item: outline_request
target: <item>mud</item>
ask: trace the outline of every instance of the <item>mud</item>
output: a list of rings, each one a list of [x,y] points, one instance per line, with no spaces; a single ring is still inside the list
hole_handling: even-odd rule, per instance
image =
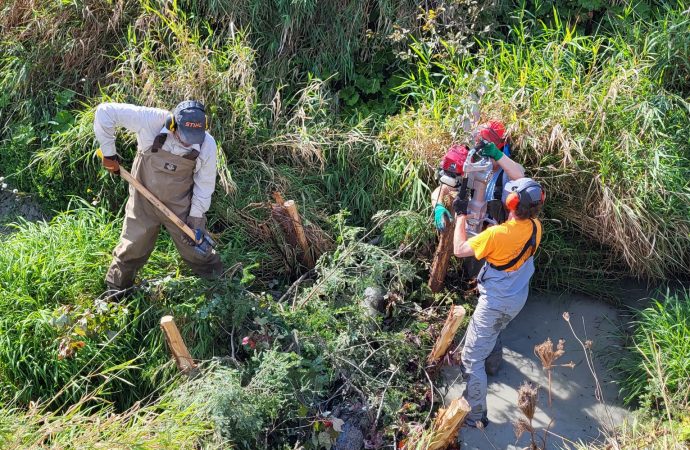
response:
[[[562,296],[532,295],[521,312],[502,333],[504,352],[503,363],[495,376],[489,376],[488,408],[489,426],[483,430],[462,428],[459,434],[460,449],[521,449],[529,446],[530,441],[528,433],[516,439],[513,423],[522,416],[517,407],[517,391],[522,382],[529,381],[539,386],[538,407],[532,424],[540,436],[536,442],[540,445],[546,429],[546,448],[575,448],[575,442],[594,444],[605,442],[607,431],[622,424],[630,412],[621,403],[616,382],[616,374],[610,370],[610,364],[622,351],[621,343],[616,336],[619,328],[627,319],[618,309],[602,301],[576,295]],[[548,405],[547,376],[538,357],[534,353],[534,347],[549,338],[556,344],[559,338],[565,339],[565,354],[557,360],[557,364],[575,363],[575,368],[557,367],[552,372],[552,406]],[[445,393],[445,402],[462,395],[464,384],[459,366],[444,369],[444,378],[449,384]],[[594,358],[593,366],[601,391],[597,392],[597,384],[585,357],[585,351],[575,338],[563,317],[563,312],[569,312],[571,323],[581,341],[591,340]]]

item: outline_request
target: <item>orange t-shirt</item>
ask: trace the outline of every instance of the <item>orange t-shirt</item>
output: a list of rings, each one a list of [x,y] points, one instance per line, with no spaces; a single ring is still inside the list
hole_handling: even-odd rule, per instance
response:
[[[467,242],[474,251],[477,259],[485,258],[489,262],[494,265],[499,266],[508,263],[520,253],[526,243],[530,238],[532,231],[532,225],[531,220],[521,220],[511,219],[503,223],[490,227],[479,234],[470,238]],[[506,270],[508,272],[516,270],[534,253],[528,249],[520,259],[513,267]],[[536,241],[538,247],[541,241],[542,233],[542,226],[539,220],[534,219],[537,228]]]

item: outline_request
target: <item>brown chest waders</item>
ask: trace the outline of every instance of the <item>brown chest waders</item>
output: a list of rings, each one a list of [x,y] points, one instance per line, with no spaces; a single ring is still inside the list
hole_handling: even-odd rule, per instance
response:
[[[194,247],[185,243],[181,231],[145,198],[130,185],[123,226],[120,241],[113,252],[113,260],[106,275],[106,282],[109,287],[120,290],[128,288],[133,284],[137,271],[145,264],[154,248],[161,224],[167,229],[182,258],[197,276],[211,278],[222,274],[222,266],[219,255],[213,250],[201,255]],[[186,158],[161,149],[155,152],[150,151],[138,152],[132,167],[132,175],[139,181],[182,220],[186,222],[191,206],[194,172],[196,165],[196,158]]]

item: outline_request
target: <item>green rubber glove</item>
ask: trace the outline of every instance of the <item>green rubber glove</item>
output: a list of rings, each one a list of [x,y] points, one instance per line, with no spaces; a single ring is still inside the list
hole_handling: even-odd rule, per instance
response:
[[[494,143],[484,141],[484,145],[480,148],[479,154],[484,157],[488,157],[493,159],[496,161],[500,160],[505,154],[500,150],[497,147]]]
[[[440,204],[436,204],[434,211],[434,219],[435,225],[438,231],[444,231],[446,225],[444,220],[444,216],[446,216],[448,221],[452,223],[452,217],[450,213],[444,206]]]

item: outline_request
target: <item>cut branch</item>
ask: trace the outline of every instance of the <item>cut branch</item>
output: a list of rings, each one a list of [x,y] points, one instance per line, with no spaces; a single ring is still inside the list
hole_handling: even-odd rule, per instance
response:
[[[450,310],[440,335],[427,359],[427,363],[431,365],[435,364],[443,358],[448,350],[463,319],[464,319],[466,312],[462,306],[458,305],[453,305]]]

